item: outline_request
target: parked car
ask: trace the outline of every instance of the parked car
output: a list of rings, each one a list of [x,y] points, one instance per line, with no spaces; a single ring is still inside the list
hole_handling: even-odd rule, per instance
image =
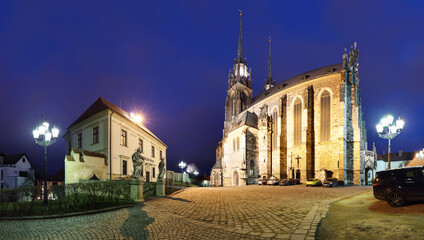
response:
[[[286,179],[281,180],[279,183],[280,186],[288,186],[289,184],[289,179],[286,178]]]
[[[258,185],[267,185],[267,183],[268,179],[265,178],[261,179],[262,178],[258,179],[257,183],[258,181]]]
[[[310,186],[321,186],[322,184],[322,182],[318,179],[309,179],[306,181],[306,185],[307,187]]]
[[[277,178],[272,176],[269,180],[268,178],[267,185],[278,185],[279,183],[279,182]]]
[[[296,179],[291,178],[287,178],[282,180],[279,182],[280,187],[281,186],[296,185],[297,183]]]
[[[338,179],[336,178],[332,179],[328,179],[324,180],[324,182],[322,184],[323,187],[337,187],[338,185]]]
[[[408,201],[424,201],[424,167],[422,166],[420,167],[411,167],[396,169],[394,169],[377,172],[375,179],[373,181],[373,193],[375,198],[381,200],[386,201],[390,206],[395,207],[399,207],[404,205]]]

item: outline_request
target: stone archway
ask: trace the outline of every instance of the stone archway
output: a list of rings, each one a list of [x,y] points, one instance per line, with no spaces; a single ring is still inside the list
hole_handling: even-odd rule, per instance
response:
[[[234,171],[233,178],[233,185],[235,186],[239,186],[239,175],[237,171],[238,170]]]
[[[374,176],[374,172],[372,168],[368,167],[365,170],[365,185],[372,185],[371,181],[373,180]]]

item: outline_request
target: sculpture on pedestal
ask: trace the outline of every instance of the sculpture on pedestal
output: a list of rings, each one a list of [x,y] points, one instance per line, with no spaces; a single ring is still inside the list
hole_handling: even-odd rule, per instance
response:
[[[138,147],[136,151],[132,156],[133,168],[133,174],[130,176],[134,179],[139,179],[141,176],[142,171],[143,173],[143,167],[144,159],[141,155],[140,149]]]
[[[161,159],[161,160],[158,166],[159,169],[158,180],[162,180],[165,173],[165,171],[164,167],[165,167],[164,159]]]

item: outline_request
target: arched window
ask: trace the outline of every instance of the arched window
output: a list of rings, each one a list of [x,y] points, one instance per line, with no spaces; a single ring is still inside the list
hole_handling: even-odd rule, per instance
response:
[[[240,140],[238,136],[237,139],[237,150],[240,150]]]
[[[236,142],[235,141],[237,140],[233,139],[233,151],[236,151]]]
[[[271,147],[272,149],[270,150],[276,150],[277,148],[277,142],[278,130],[277,125],[278,127],[278,120],[277,122],[278,116],[277,111],[274,111],[272,114],[272,128]]]
[[[302,132],[302,103],[300,99],[298,98],[297,98],[294,104],[294,125],[293,127],[294,145],[297,146],[301,144]]]
[[[320,98],[321,106],[321,111],[320,128],[320,132],[321,142],[326,142],[330,141],[331,123],[331,116],[330,111],[331,107],[330,102],[331,104],[330,94],[328,91],[324,91],[321,95],[321,100]]]

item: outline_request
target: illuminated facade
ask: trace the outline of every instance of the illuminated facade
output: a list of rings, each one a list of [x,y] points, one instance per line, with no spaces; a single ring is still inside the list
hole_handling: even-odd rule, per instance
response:
[[[258,178],[267,178],[274,176],[281,179],[289,177],[300,179],[303,183],[306,179],[321,176],[324,171],[327,177],[331,176],[350,184],[364,184],[364,152],[366,148],[366,131],[362,113],[358,72],[358,59],[359,53],[355,46],[350,49],[349,57],[345,50],[342,63],[323,67],[303,73],[280,83],[276,84],[272,76],[271,51],[271,40],[269,50],[268,71],[263,90],[253,98],[252,75],[243,56],[241,23],[240,22],[237,57],[228,76],[228,87],[225,108],[225,119],[222,139],[216,149],[216,162],[211,171],[211,186],[236,186],[256,183]]]
[[[68,127],[68,131],[64,136],[66,145],[65,168],[65,183],[77,182],[80,180],[96,179],[105,180],[129,180],[133,172],[132,155],[139,148],[144,159],[144,163],[142,175],[146,181],[156,181],[159,173],[158,165],[161,159],[165,159],[165,171],[166,169],[166,154],[167,146],[147,128],[142,123],[137,123],[137,119],[122,109],[102,98],[99,98],[74,122]]]

